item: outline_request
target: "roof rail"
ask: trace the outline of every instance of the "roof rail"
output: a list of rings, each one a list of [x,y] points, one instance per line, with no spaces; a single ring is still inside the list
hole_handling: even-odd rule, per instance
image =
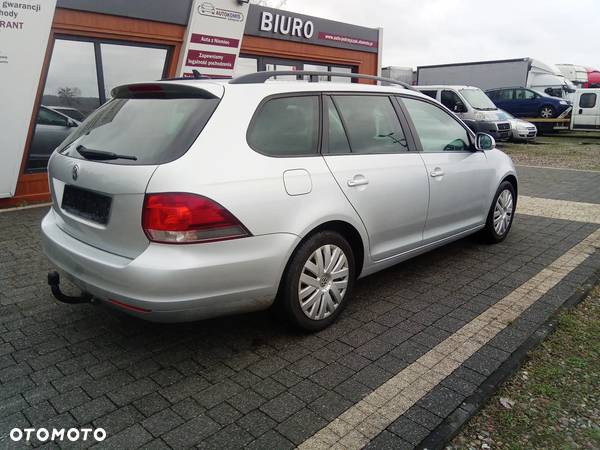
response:
[[[406,83],[388,78],[375,76],[371,75],[339,72],[309,71],[263,71],[240,76],[229,81],[230,84],[254,84],[267,82],[265,81],[276,76],[310,76],[309,82],[318,82],[320,76],[327,76],[348,78],[355,79],[365,79],[386,82],[390,84],[399,85],[407,89],[415,90],[413,87]]]

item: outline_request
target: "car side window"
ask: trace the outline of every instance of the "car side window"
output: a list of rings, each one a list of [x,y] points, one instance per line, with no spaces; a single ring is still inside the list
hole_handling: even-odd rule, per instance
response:
[[[514,90],[512,89],[503,89],[505,90],[501,90],[497,91],[496,98],[498,101],[502,101],[511,100],[513,99]]]
[[[247,137],[248,143],[254,150],[269,156],[301,156],[318,154],[319,116],[319,96],[298,96],[277,98],[266,101],[258,110],[250,126]]]
[[[360,153],[364,154],[375,153],[395,153],[408,151],[408,145],[398,117],[389,97],[365,95],[356,96],[352,95],[339,95],[334,97],[335,104],[345,125],[352,153]]]
[[[530,100],[535,98],[536,97],[535,92],[524,89],[516,89],[515,92],[515,99],[518,100]]]
[[[338,112],[333,102],[329,97],[325,97],[325,102],[326,112],[328,119],[327,142],[327,152],[331,154],[344,154],[351,153],[351,150],[346,132]]]
[[[582,108],[593,108],[596,106],[597,96],[595,93],[585,93],[581,95],[579,102],[579,107]]]
[[[458,112],[464,108],[464,104],[458,95],[458,94],[453,91],[447,90],[443,90],[441,94],[441,103],[445,106],[452,111]]]
[[[465,129],[456,119],[440,108],[428,102],[404,97],[400,99],[404,104],[414,125],[422,146],[424,152],[466,151],[470,150],[470,141],[468,132]]]
[[[434,99],[437,99],[437,91],[435,90],[422,90],[420,92]]]
[[[46,108],[40,108],[37,119],[37,124],[44,125],[64,126],[65,128],[68,124],[68,119]]]

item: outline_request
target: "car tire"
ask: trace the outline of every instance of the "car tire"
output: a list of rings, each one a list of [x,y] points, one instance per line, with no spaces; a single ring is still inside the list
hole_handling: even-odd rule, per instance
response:
[[[554,118],[555,116],[555,110],[553,106],[549,105],[545,105],[540,108],[539,114],[540,118]]]
[[[354,254],[350,245],[344,237],[334,231],[321,231],[311,236],[300,244],[290,259],[283,277],[276,303],[277,310],[295,327],[308,332],[315,332],[323,329],[333,324],[345,307],[352,293],[356,274]]]
[[[503,181],[500,185],[495,195],[488,214],[485,227],[482,231],[482,235],[487,242],[492,244],[499,243],[505,240],[511,228],[516,208],[516,193],[513,184],[507,181]]]

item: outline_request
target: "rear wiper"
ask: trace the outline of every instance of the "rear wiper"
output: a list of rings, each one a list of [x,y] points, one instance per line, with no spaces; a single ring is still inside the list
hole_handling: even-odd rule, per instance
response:
[[[122,159],[136,161],[139,159],[135,156],[125,155],[115,154],[117,153],[89,149],[82,145],[80,145],[75,148],[84,158],[91,160],[101,160],[99,161]]]

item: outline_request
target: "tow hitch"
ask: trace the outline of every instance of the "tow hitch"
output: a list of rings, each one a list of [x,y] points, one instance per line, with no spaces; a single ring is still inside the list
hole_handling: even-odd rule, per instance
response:
[[[48,284],[51,288],[52,293],[57,300],[63,303],[70,304],[75,304],[88,303],[92,301],[92,295],[83,291],[80,296],[69,296],[63,293],[60,288],[60,277],[59,272],[53,271],[48,273]]]

